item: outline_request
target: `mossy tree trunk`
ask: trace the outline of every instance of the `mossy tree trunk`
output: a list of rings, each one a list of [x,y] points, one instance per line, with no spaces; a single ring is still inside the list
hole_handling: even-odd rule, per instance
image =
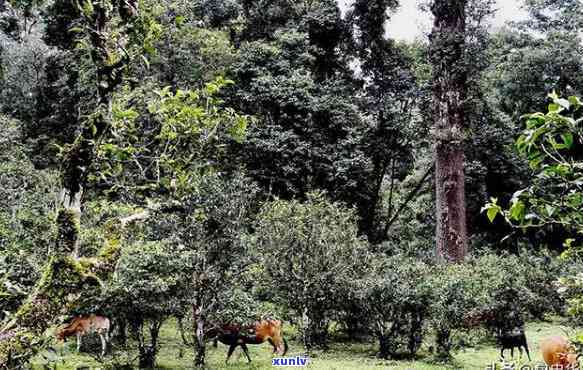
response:
[[[81,24],[88,41],[86,44],[96,71],[97,99],[95,112],[79,123],[78,135],[74,142],[66,147],[61,167],[62,183],[57,221],[57,236],[48,263],[44,268],[42,277],[26,301],[16,312],[15,319],[0,330],[0,368],[13,368],[24,365],[34,353],[34,349],[42,346],[43,340],[33,340],[29,338],[42,339],[42,335],[49,326],[53,325],[56,318],[74,311],[96,295],[101,288],[101,281],[85,267],[78,262],[79,230],[84,188],[91,168],[94,163],[97,146],[102,137],[106,135],[110,125],[110,115],[113,92],[122,81],[122,71],[128,62],[128,57],[118,58],[110,48],[109,35],[115,8],[109,0],[93,0],[92,11],[82,11]],[[14,363],[14,358],[19,358],[18,363]]]
[[[101,139],[108,131],[111,121],[111,109],[113,92],[122,81],[122,70],[129,61],[126,55],[114,63],[110,62],[116,59],[113,52],[108,49],[108,24],[112,17],[109,1],[93,1],[93,13],[85,16],[86,28],[91,45],[90,53],[96,69],[97,103],[94,113],[80,123],[79,135],[65,153],[62,164],[62,189],[60,193],[60,213],[66,213],[68,218],[74,219],[75,224],[79,224],[84,189],[90,169],[94,162],[97,146]],[[77,237],[72,246],[67,243],[66,248],[57,240],[57,251],[68,252],[77,258],[79,242]],[[58,223],[59,235],[66,233],[70,225]]]
[[[467,0],[434,0],[431,9],[435,17],[431,37],[430,57],[433,70],[433,107],[435,146],[436,179],[436,252],[439,260],[447,262],[461,262],[466,255],[468,242],[467,238],[464,166],[464,102],[466,98],[467,75],[464,58],[465,34],[465,9]]]

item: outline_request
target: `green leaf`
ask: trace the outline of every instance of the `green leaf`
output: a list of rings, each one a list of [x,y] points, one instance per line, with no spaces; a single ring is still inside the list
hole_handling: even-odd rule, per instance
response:
[[[547,214],[550,217],[552,217],[556,209],[554,206],[547,204],[545,207]]]
[[[560,113],[562,109],[560,105],[553,103],[552,103],[548,105],[548,109],[549,113]]]
[[[514,202],[510,209],[510,218],[514,220],[519,222],[523,220],[524,218],[526,206],[525,205],[522,201],[518,200]]]
[[[73,27],[69,29],[68,32],[73,33],[81,33],[83,32],[83,28],[79,27]]]
[[[583,105],[579,98],[575,96],[570,96],[568,99],[570,103],[573,107],[576,111],[577,110]]]
[[[94,12],[94,8],[93,3],[89,0],[85,0],[84,4],[83,2],[83,7],[82,9],[83,13],[86,17],[90,17],[92,16]]]
[[[141,57],[147,69],[150,69],[150,63],[148,59],[145,55],[142,54]]]
[[[175,23],[178,27],[179,26],[183,25],[185,21],[185,17],[180,15],[179,15],[175,17]]]
[[[570,149],[573,147],[574,139],[573,134],[569,132],[568,133],[562,134],[561,137],[563,139],[564,145],[566,149]]]
[[[491,198],[491,202],[485,205],[481,210],[481,212],[482,212],[486,211],[487,215],[488,218],[490,222],[493,222],[498,213],[502,212],[502,211],[501,207],[497,204],[497,199],[495,198]]]
[[[492,223],[499,212],[499,209],[496,207],[492,207],[487,210],[487,216],[490,222]]]
[[[554,101],[558,99],[559,99],[559,97],[555,90],[553,90],[549,95],[548,93],[548,97]]]

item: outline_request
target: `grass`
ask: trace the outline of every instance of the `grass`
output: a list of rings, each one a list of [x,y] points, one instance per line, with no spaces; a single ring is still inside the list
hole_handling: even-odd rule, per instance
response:
[[[402,361],[380,360],[375,357],[376,343],[333,343],[327,352],[316,351],[311,355],[309,368],[320,370],[381,369],[422,369],[426,370],[449,369],[485,369],[499,358],[499,350],[494,343],[486,342],[455,352],[453,362],[446,364],[437,364],[432,362],[427,347],[423,347],[418,358],[413,361]],[[256,346],[249,346],[252,361],[249,365],[238,348],[227,366],[224,362],[228,348],[220,344],[218,349],[208,345],[207,361],[209,369],[273,369],[271,362],[271,347],[267,344]],[[169,321],[161,330],[160,351],[157,359],[158,369],[192,369],[193,349],[183,345],[173,322]],[[551,322],[530,323],[525,327],[532,360],[531,365],[543,362],[537,345],[543,337],[550,335],[564,335],[564,330],[571,330],[557,319]],[[103,365],[89,355],[76,353],[75,343],[73,341],[57,347],[57,352],[62,354],[54,369],[63,370],[92,369],[90,370],[104,369]],[[120,351],[108,356],[109,361],[115,358],[122,363],[127,357],[136,356],[135,349],[130,347],[130,351]],[[302,355],[302,346],[298,343],[290,340],[290,350],[286,356]],[[33,369],[42,369],[43,359],[39,354],[33,363]],[[507,359],[511,356],[507,350],[505,354]],[[518,359],[517,350],[514,357]]]

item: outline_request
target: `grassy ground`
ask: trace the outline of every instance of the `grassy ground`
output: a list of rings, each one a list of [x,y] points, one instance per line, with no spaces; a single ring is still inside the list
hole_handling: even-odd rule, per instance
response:
[[[449,364],[434,364],[424,347],[416,361],[386,361],[375,358],[376,343],[341,343],[333,344],[328,352],[315,352],[310,359],[309,368],[321,370],[380,369],[424,369],[428,370],[447,369],[484,369],[498,359],[499,352],[494,343],[486,343],[458,351],[454,355],[454,361]],[[217,349],[209,345],[207,359],[209,369],[273,369],[271,362],[271,347],[267,344],[256,346],[249,346],[253,362],[249,365],[239,349],[234,354],[229,365],[224,364],[227,348],[220,343]],[[182,345],[173,323],[169,322],[161,329],[161,348],[158,358],[159,369],[192,369],[193,350]],[[104,369],[103,365],[90,356],[76,353],[74,341],[56,348],[61,357],[53,369],[63,370],[90,369]],[[542,362],[538,344],[543,337],[550,335],[564,334],[564,329],[571,330],[556,320],[548,323],[532,323],[526,326],[526,332],[532,359],[531,365]],[[302,355],[302,350],[300,344],[291,341],[288,356]],[[109,356],[109,360],[116,358],[120,363],[129,356],[135,356],[135,353],[121,352]],[[43,357],[38,355],[33,365],[33,369],[42,369]],[[505,357],[511,357],[508,350]],[[515,350],[515,358],[519,357]]]

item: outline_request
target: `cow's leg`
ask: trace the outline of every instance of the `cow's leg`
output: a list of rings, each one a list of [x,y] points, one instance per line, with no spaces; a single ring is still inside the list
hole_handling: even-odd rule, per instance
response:
[[[229,360],[234,351],[238,345],[237,343],[233,343],[235,344],[231,344],[229,348],[226,360],[226,362],[227,364]]]
[[[502,347],[501,350],[500,355],[501,359],[504,359],[504,351],[505,347]]]
[[[105,355],[106,349],[106,343],[107,343],[105,338],[105,334],[101,332],[100,331],[99,336],[101,340],[102,346],[101,358],[102,357]]]
[[[273,353],[276,353],[277,351],[277,346],[276,346],[271,338],[268,338],[268,342],[272,345],[273,349]]]
[[[528,346],[526,342],[524,344],[524,348],[527,354],[529,361],[532,361],[530,356]]]
[[[79,332],[76,333],[77,339],[77,352],[80,352],[81,346],[81,333]]]
[[[242,343],[241,346],[247,358],[249,363],[251,362],[251,360],[248,350],[248,348],[245,343]]]
[[[510,350],[511,348],[511,358],[514,358],[513,352],[514,350],[514,346],[511,346]]]

